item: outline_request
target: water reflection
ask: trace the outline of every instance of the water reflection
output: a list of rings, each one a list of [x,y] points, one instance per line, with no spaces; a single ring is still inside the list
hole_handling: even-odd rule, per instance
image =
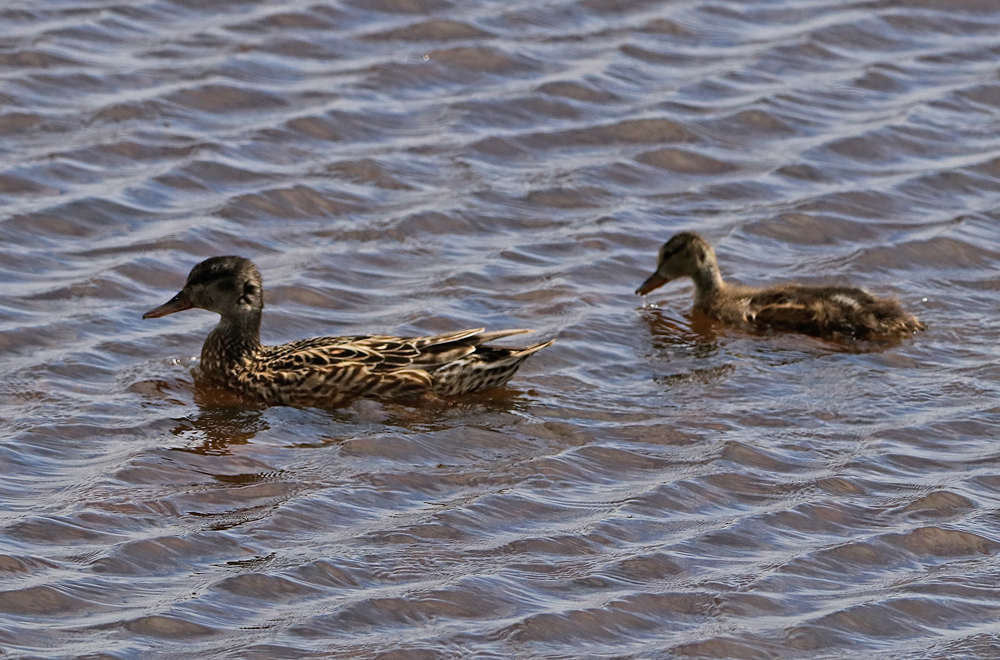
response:
[[[176,447],[176,451],[182,451],[208,455],[221,455],[230,454],[230,445],[244,445],[249,443],[257,434],[270,429],[264,415],[264,410],[239,406],[230,406],[213,403],[198,403],[198,414],[181,419],[171,431],[172,435],[184,441],[186,446]]]
[[[531,391],[522,392],[508,386],[453,399],[432,399],[418,404],[359,399],[335,408],[270,408],[248,401],[237,395],[196,377],[193,386],[193,401],[198,413],[179,419],[170,433],[188,444],[175,450],[208,455],[231,454],[230,446],[248,444],[258,435],[270,429],[269,414],[278,416],[281,423],[287,423],[289,416],[296,417],[295,410],[325,430],[314,439],[294,443],[297,448],[313,448],[336,442],[363,429],[382,428],[395,428],[402,432],[435,432],[450,428],[457,424],[474,424],[504,427],[524,416],[538,401]],[[274,410],[290,411],[283,415]]]
[[[723,324],[695,310],[682,316],[678,315],[675,311],[645,304],[639,311],[640,317],[646,325],[655,347],[668,350],[675,350],[679,349],[695,358],[708,358],[718,353],[721,338],[731,331]]]

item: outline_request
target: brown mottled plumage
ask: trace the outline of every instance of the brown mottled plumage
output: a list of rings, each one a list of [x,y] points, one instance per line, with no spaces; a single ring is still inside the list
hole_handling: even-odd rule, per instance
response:
[[[506,384],[525,359],[554,340],[519,349],[483,345],[492,340],[531,331],[511,330],[485,333],[482,328],[426,337],[360,336],[318,337],[276,346],[262,346],[259,339],[263,300],[261,274],[252,262],[242,257],[227,256],[209,258],[193,268],[183,289],[168,302],[142,315],[145,320],[196,307],[221,314],[220,323],[208,336],[202,348],[201,369],[206,377],[253,400],[272,405],[323,406],[336,405],[354,398],[414,399],[427,395],[454,396]]]
[[[728,285],[723,282],[713,249],[705,239],[696,233],[682,232],[672,237],[660,250],[657,269],[635,292],[644,295],[678,277],[691,277],[695,284],[695,308],[708,316],[724,322],[749,328],[786,330],[817,336],[848,336],[861,339],[902,337],[924,328],[923,323],[903,309],[895,299],[876,297],[857,287],[811,286],[789,284],[760,289]]]

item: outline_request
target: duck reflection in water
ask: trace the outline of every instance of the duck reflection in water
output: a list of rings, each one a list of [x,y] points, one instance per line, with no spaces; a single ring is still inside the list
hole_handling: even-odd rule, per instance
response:
[[[661,349],[679,349],[684,353],[696,358],[707,358],[717,353],[719,346],[719,338],[725,334],[726,327],[719,322],[699,313],[695,313],[681,317],[680,315],[653,305],[646,305],[641,309],[642,318],[647,325],[655,347]]]
[[[178,424],[170,431],[173,435],[186,440],[185,446],[175,448],[176,450],[200,454],[222,455],[231,453],[228,448],[232,445],[246,445],[258,434],[268,430],[269,426],[264,415],[265,408],[261,406],[248,406],[240,398],[201,379],[195,378],[194,401],[198,409],[197,414],[178,420]]]
[[[457,424],[476,424],[497,429],[518,423],[535,402],[535,397],[509,388],[494,389],[470,395],[457,402],[423,402],[417,406],[401,402],[360,399],[340,408],[276,409],[249,401],[203,377],[195,367],[193,392],[197,413],[178,420],[171,433],[186,442],[174,450],[207,455],[227,455],[231,453],[230,447],[249,444],[260,434],[268,432],[275,417],[277,427],[287,427],[282,421],[293,417],[298,423],[316,422],[315,432],[290,446],[306,449],[339,443],[346,437],[353,437],[365,429],[380,429],[393,426],[406,431],[429,432],[448,429]]]

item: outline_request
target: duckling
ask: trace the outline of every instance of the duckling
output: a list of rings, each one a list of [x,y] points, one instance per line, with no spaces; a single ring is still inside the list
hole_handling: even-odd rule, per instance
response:
[[[440,396],[455,396],[504,385],[530,355],[550,345],[554,339],[524,348],[486,346],[490,341],[531,331],[522,329],[488,332],[481,328],[423,337],[367,336],[314,337],[277,346],[263,346],[259,340],[263,303],[262,277],[252,261],[238,256],[211,257],[193,267],[182,290],[164,304],[142,315],[144,319],[155,318],[197,307],[220,314],[222,320],[207,337],[202,348],[200,368],[206,378],[253,401],[269,405],[331,407],[356,398],[405,399]]]
[[[722,279],[713,248],[704,238],[694,232],[683,232],[675,235],[660,249],[657,270],[636,290],[636,294],[644,295],[676,278],[691,277],[695,283],[694,308],[713,319],[750,329],[772,329],[797,332],[820,337],[846,336],[859,339],[900,338],[926,328],[917,318],[903,310],[899,302],[893,299],[874,296],[857,287],[813,286],[786,284],[761,289],[727,285]]]

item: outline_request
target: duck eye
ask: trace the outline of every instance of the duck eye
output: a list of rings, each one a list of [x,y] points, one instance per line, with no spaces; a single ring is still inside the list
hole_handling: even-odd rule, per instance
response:
[[[231,291],[235,289],[235,287],[233,283],[229,281],[223,280],[218,283],[218,288],[224,291]]]

